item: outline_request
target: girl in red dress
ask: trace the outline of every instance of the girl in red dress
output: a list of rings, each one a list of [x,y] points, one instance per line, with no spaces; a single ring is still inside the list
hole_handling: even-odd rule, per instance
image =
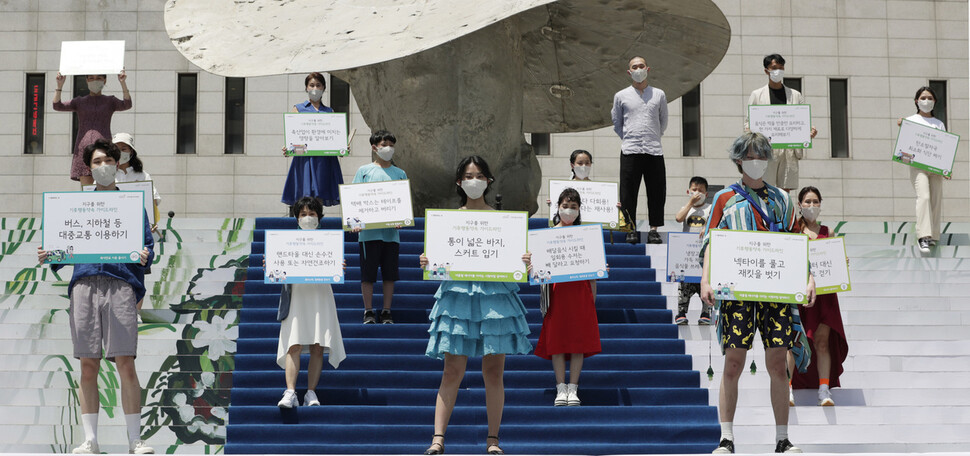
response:
[[[840,387],[839,377],[843,370],[842,364],[847,356],[848,348],[841,316],[837,294],[833,293],[817,296],[815,306],[808,308],[799,305],[801,320],[812,349],[812,361],[806,373],[800,373],[793,368],[792,389],[810,389],[818,387],[819,406],[835,406],[829,387]],[[801,214],[798,223],[802,233],[807,235],[812,239],[820,239],[830,237],[829,227],[817,223],[822,198],[817,188],[809,186],[801,189],[798,198]]]
[[[557,383],[557,394],[554,406],[580,406],[580,401],[577,394],[578,384],[584,358],[600,353],[601,347],[595,304],[596,280],[584,280],[582,281],[557,283],[550,285],[542,285],[542,299],[548,299],[548,310],[545,314],[538,342],[534,351],[536,355],[545,359],[551,359]],[[558,213],[553,219],[556,227],[561,227],[580,224],[580,194],[575,190],[567,187],[560,195],[557,203]],[[569,384],[565,381],[566,359],[570,360],[570,371]]]

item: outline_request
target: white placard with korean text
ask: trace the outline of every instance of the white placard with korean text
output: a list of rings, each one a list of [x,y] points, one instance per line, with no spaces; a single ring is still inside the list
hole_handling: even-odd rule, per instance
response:
[[[348,231],[357,228],[364,230],[397,227],[411,227],[414,223],[410,184],[410,180],[393,180],[368,183],[344,184],[339,186],[339,192],[341,204],[341,217],[343,229]]]
[[[568,180],[549,180],[550,218],[550,226],[554,226],[553,217],[557,212],[556,204],[562,191],[567,188],[574,188],[580,195],[581,202],[580,213],[581,224],[601,224],[604,229],[617,229],[619,224],[619,210],[616,206],[619,200],[618,184],[611,182],[581,181]]]
[[[265,230],[265,263],[264,283],[280,283],[284,284],[307,283],[344,283],[344,232],[340,230]]]
[[[77,264],[82,263],[136,263],[140,261],[140,253],[144,247],[145,227],[143,193],[139,191],[99,191],[95,192],[44,192],[43,197],[43,224],[42,249],[49,252],[47,263]]]
[[[698,233],[684,232],[669,232],[668,236],[667,251],[667,282],[676,282],[700,283],[702,272],[702,267],[698,260],[703,238]]]
[[[533,285],[607,278],[608,275],[602,229],[601,225],[579,225],[565,227],[529,230],[528,235],[528,245],[532,254],[532,268],[528,281]]]
[[[851,287],[844,238],[840,237],[819,239],[809,241],[809,258],[812,272],[816,285],[816,294],[820,295],[847,291],[851,291]]]
[[[59,72],[64,76],[77,75],[99,75],[118,74],[124,70],[125,40],[109,40],[107,41],[62,41],[60,57]]]
[[[513,282],[524,282],[528,280],[522,257],[527,251],[528,213],[514,211],[453,210],[427,209],[425,215],[425,254],[429,263],[423,274],[424,280],[455,280]]]
[[[960,136],[905,119],[901,124],[892,159],[893,161],[944,176],[951,176]]]
[[[801,234],[755,231],[738,231],[713,229],[710,238],[710,283],[714,291],[715,299],[724,300],[757,301],[798,304],[807,304],[806,288],[808,283],[808,236]]]
[[[773,149],[787,149],[812,148],[811,127],[811,106],[806,104],[796,105],[786,105],[749,105],[749,131],[761,133],[769,139]]]
[[[116,186],[119,190],[126,191],[140,191],[144,193],[144,202],[145,208],[149,221],[150,225],[154,226],[156,222],[154,218],[153,182],[149,180],[145,181],[116,182]],[[95,185],[82,186],[82,191],[94,191],[96,187]]]
[[[287,156],[337,156],[342,157],[349,154],[346,113],[288,113],[284,114],[284,148]]]

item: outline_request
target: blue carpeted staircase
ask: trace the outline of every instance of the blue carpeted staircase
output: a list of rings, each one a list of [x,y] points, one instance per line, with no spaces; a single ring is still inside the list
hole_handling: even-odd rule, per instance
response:
[[[438,283],[421,281],[417,258],[423,249],[423,220],[418,220],[416,228],[401,230],[401,279],[396,285],[393,310],[396,325],[362,325],[357,235],[346,234],[347,283],[333,286],[348,357],[336,371],[326,363],[317,392],[324,406],[281,411],[276,405],[284,389],[284,372],[275,364],[279,326],[275,319],[280,286],[262,284],[263,268],[249,267],[241,316],[227,434],[226,453],[397,453],[420,454],[431,442],[436,391],[441,377],[442,362],[423,356],[428,340],[428,315]],[[604,234],[611,277],[599,282],[597,304],[603,352],[586,360],[580,383],[581,407],[553,407],[555,381],[550,362],[532,355],[507,356],[505,377],[506,401],[500,437],[507,453],[552,454],[708,453],[716,444],[719,433],[716,410],[708,405],[708,390],[699,387],[700,373],[694,371],[655,277],[642,245],[608,244],[609,234]],[[480,359],[471,359],[446,435],[447,453],[485,453],[486,423]],[[263,230],[296,228],[293,218],[257,218],[250,265],[262,264]],[[520,294],[528,309],[533,345],[539,333],[538,287],[522,285]],[[381,283],[375,284],[375,307],[381,307]],[[546,228],[546,219],[531,219],[530,228]],[[324,228],[339,229],[338,219],[324,219]],[[297,382],[305,389],[305,371]]]

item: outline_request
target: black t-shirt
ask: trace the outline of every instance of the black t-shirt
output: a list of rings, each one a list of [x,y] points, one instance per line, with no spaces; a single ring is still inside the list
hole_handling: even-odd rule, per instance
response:
[[[774,89],[769,87],[770,97],[770,102],[772,105],[779,104],[787,104],[787,100],[785,88],[784,86],[778,89]]]

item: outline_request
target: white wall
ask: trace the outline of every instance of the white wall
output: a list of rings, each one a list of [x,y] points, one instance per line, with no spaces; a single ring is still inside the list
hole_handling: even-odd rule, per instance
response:
[[[801,164],[801,185],[817,185],[825,196],[823,219],[880,220],[913,220],[914,198],[907,168],[888,161],[896,133],[895,119],[913,113],[912,94],[929,80],[948,80],[948,129],[966,139],[968,130],[968,2],[964,1],[828,0],[715,0],[732,25],[732,41],[723,61],[701,85],[702,158],[681,158],[681,102],[670,103],[670,123],[664,139],[668,180],[667,220],[682,206],[688,178],[700,174],[715,184],[730,184],[738,175],[726,158],[726,148],[741,131],[745,106],[750,92],[766,83],[761,61],[765,54],[778,52],[787,58],[786,77],[800,77],[820,135]],[[126,63],[135,108],[114,115],[112,130],[133,132],[138,151],[163,196],[162,211],[174,210],[179,216],[248,217],[284,214],[279,198],[289,164],[280,154],[282,118],[279,114],[303,99],[303,74],[246,79],[246,155],[223,155],[224,78],[200,72],[197,155],[175,156],[175,95],[178,73],[201,71],[183,58],[169,42],[163,23],[163,0],[14,0],[0,4],[0,145],[0,217],[39,215],[41,192],[77,189],[69,179],[71,114],[51,110],[61,40],[125,39],[127,43]],[[614,180],[618,177],[619,141],[609,128],[586,132],[552,135],[552,156],[539,158],[546,179],[568,176],[568,154],[578,147],[594,154],[593,179]],[[23,156],[25,76],[29,72],[47,73],[45,154],[37,156]],[[830,159],[828,78],[849,79],[850,159]],[[967,144],[962,141],[952,181],[944,183],[944,218],[948,221],[970,221],[970,167]],[[340,160],[347,181],[359,166],[370,160],[367,139],[370,132],[353,105],[350,126],[357,129],[352,156]],[[117,80],[110,77],[105,93],[121,96]],[[645,219],[646,204],[642,195],[638,219]],[[399,144],[399,153],[406,153],[416,145]],[[538,201],[547,199],[544,189]]]

